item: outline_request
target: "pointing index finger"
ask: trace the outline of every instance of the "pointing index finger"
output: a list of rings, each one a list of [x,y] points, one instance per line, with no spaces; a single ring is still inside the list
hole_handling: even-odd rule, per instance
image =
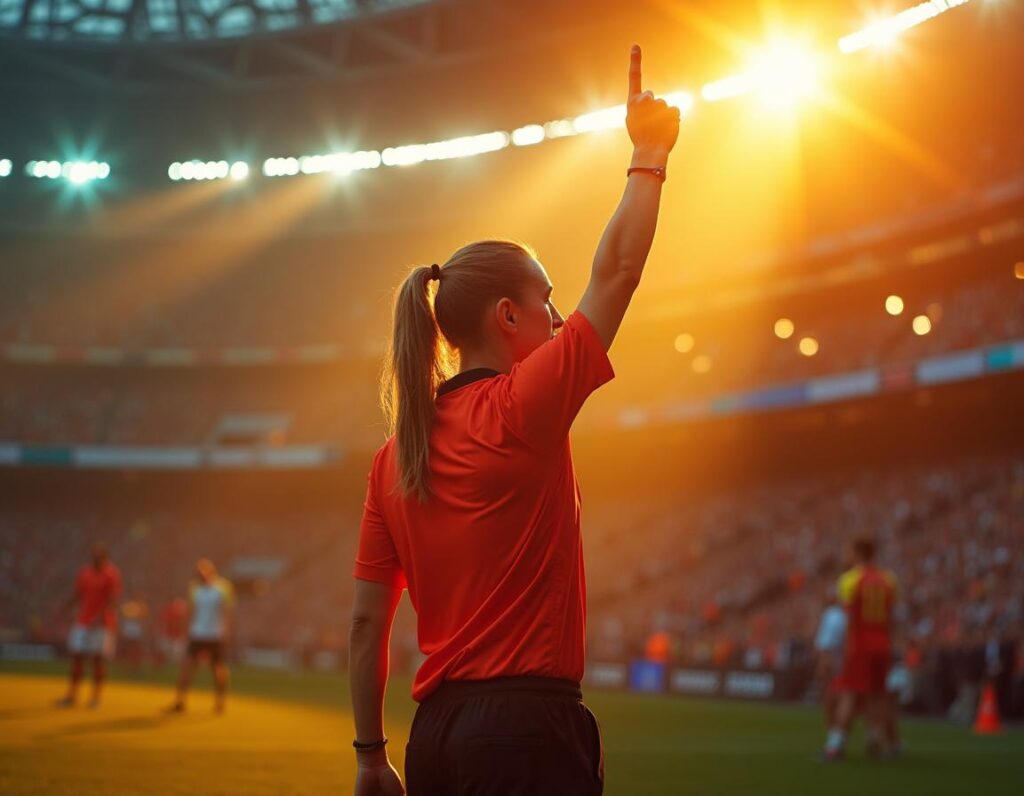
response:
[[[641,50],[639,45],[634,44],[631,49],[630,56],[629,76],[628,80],[629,86],[629,90],[628,99],[632,100],[642,92],[641,83]]]

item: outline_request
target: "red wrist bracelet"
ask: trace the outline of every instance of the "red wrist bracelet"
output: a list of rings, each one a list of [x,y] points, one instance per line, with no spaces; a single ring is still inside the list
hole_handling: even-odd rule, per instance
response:
[[[648,173],[661,179],[662,183],[667,179],[666,167],[631,167],[627,169],[627,178],[632,174],[637,172],[644,173]]]

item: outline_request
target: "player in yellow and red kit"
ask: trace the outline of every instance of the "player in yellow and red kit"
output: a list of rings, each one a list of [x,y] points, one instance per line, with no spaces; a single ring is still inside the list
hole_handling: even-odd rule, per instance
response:
[[[881,753],[881,739],[886,725],[887,701],[886,682],[892,658],[892,634],[893,612],[900,591],[894,573],[874,565],[876,546],[873,540],[865,538],[854,542],[852,549],[855,566],[840,576],[837,589],[840,601],[847,613],[847,631],[843,667],[836,684],[840,697],[834,724],[829,731],[824,752],[826,760],[838,760],[844,756],[846,738],[858,709],[863,711],[867,726],[869,754]]]

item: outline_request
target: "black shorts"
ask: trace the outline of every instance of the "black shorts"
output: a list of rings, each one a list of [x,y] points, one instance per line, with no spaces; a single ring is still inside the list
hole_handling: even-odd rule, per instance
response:
[[[597,720],[583,702],[579,684],[571,681],[537,677],[512,677],[478,681],[448,681],[419,705],[411,728],[405,763],[406,785],[409,796],[482,796],[489,793],[495,796],[589,796],[603,793],[603,750]]]
[[[219,640],[212,640],[190,639],[188,644],[187,655],[190,658],[195,658],[204,654],[208,655],[212,664],[219,664],[223,659],[223,642]]]

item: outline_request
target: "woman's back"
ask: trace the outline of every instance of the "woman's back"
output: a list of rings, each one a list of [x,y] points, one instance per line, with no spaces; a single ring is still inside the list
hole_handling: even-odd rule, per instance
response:
[[[584,315],[574,312],[559,334],[505,374],[481,369],[460,374],[440,388],[430,446],[431,498],[426,503],[400,496],[394,488],[397,474],[396,447],[392,438],[378,453],[371,472],[356,577],[405,581],[418,617],[419,644],[427,659],[419,670],[412,694],[423,700],[443,679],[484,679],[501,676],[533,674],[579,680],[583,670],[585,594],[579,522],[579,498],[568,441],[568,428],[588,394],[614,376],[603,345]],[[539,402],[546,406],[542,417],[534,411]]]

